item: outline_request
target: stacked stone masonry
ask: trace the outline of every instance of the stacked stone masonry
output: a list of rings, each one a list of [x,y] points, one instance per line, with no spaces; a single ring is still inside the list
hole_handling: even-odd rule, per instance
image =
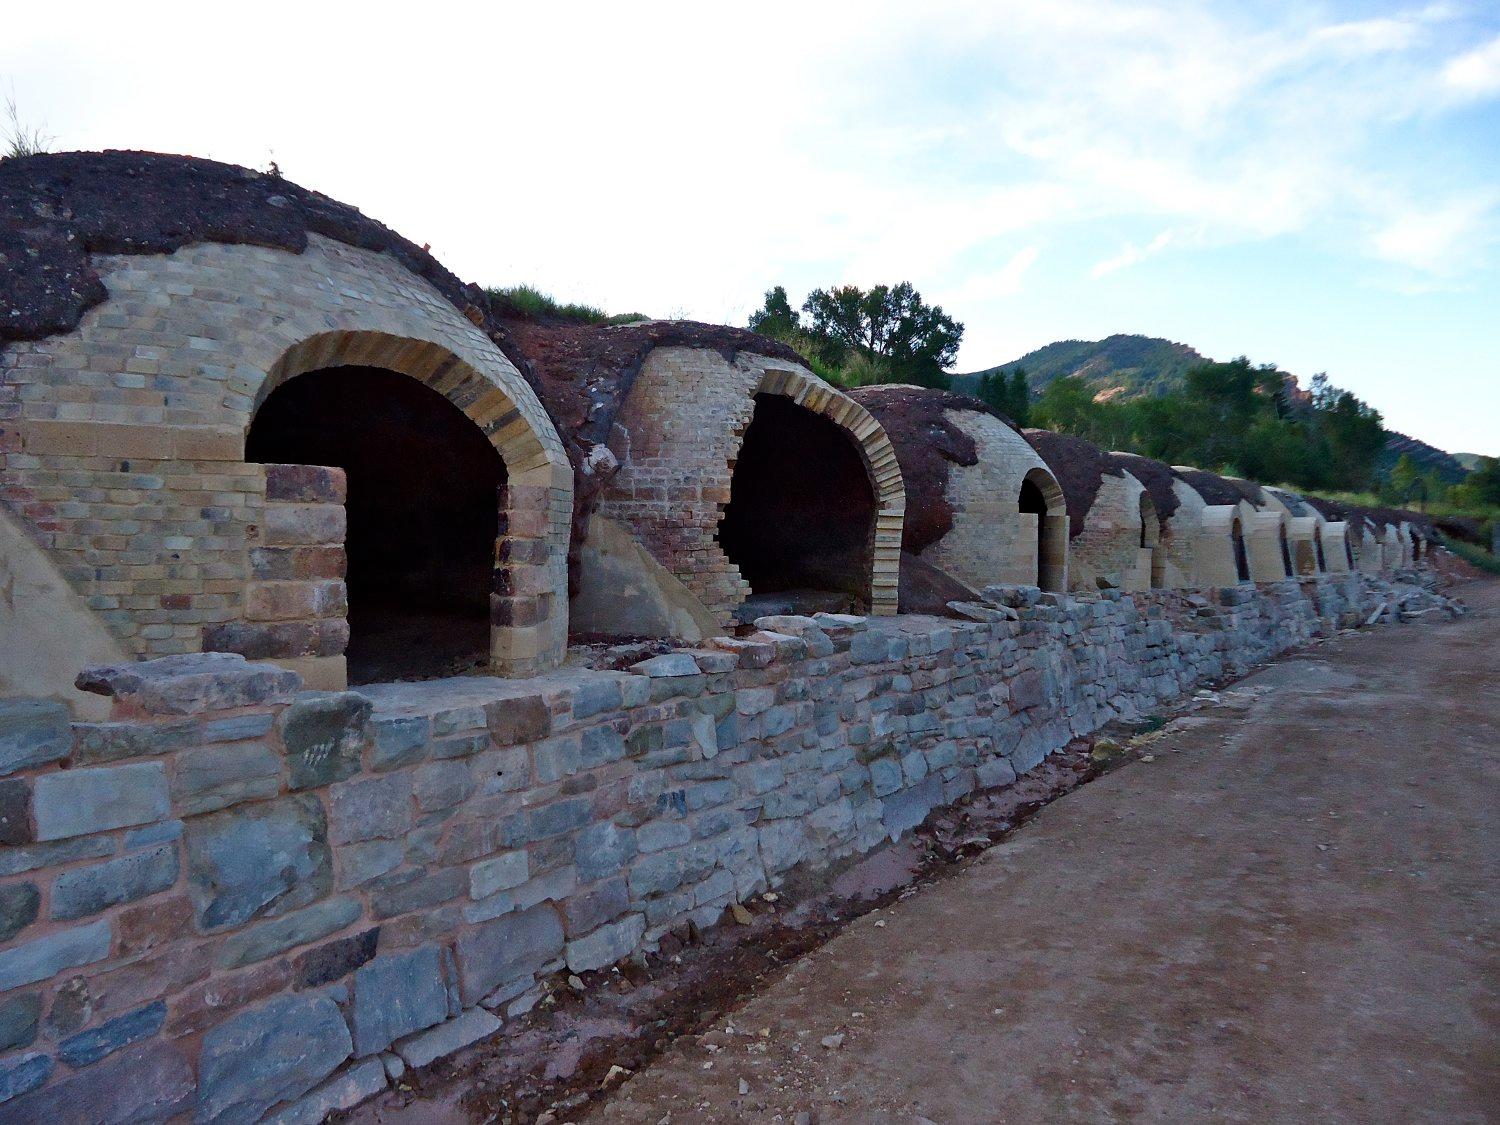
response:
[[[345,692],[306,691],[295,672],[225,653],[183,655],[87,671],[80,683],[113,700],[108,721],[74,723],[59,702],[0,703],[0,1116],[9,1122],[314,1120],[379,1091],[401,1064],[420,1065],[493,1033],[536,1001],[547,974],[601,969],[692,921],[703,927],[799,865],[823,866],[914,829],[935,808],[1016,778],[1066,742],[1368,617],[1392,598],[1389,580],[1354,574],[1196,593],[1164,592],[1078,601],[1024,587],[993,587],[965,620],[828,616],[761,619],[757,634],[651,658],[624,673],[566,668],[529,679],[463,678]],[[318,611],[295,594],[296,613]]]

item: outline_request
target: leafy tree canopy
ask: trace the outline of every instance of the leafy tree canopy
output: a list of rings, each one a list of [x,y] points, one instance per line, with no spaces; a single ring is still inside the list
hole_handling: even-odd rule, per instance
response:
[[[932,386],[947,386],[946,369],[955,362],[964,327],[937,306],[928,304],[909,281],[893,285],[877,285],[868,290],[851,285],[812,290],[799,311],[794,310],[782,285],[767,291],[762,308],[753,313],[748,323],[752,329],[805,348],[810,357],[837,371],[850,370],[850,377],[835,380],[846,386],[866,382],[910,382]]]

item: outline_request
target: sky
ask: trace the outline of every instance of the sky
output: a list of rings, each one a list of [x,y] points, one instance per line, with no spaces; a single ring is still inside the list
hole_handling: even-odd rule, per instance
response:
[[[359,207],[432,251],[460,277],[487,285],[528,284],[613,311],[742,323],[775,283],[799,301],[813,286],[908,281],[967,326],[957,371],[1002,364],[1050,341],[1137,332],[1181,341],[1216,359],[1247,355],[1308,377],[1321,370],[1383,412],[1388,426],[1453,451],[1500,453],[1500,4],[1483,0],[1406,4],[1011,0],[821,3],[447,4],[97,4],[83,0],[61,17],[45,5],[12,6],[0,27],[0,85],[60,149],[132,148],[188,153],[266,169]]]

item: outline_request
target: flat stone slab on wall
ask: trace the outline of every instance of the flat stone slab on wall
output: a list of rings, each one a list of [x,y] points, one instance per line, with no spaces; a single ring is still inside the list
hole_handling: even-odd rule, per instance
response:
[[[31,1121],[160,1120],[182,1112],[203,1121],[314,1120],[375,1093],[400,1066],[423,1064],[488,1035],[535,1002],[541,976],[602,968],[686,924],[714,925],[728,906],[776,885],[790,869],[869,850],[982,784],[1004,783],[1074,737],[1253,664],[1393,603],[1383,580],[1357,575],[1214,592],[1077,600],[1002,587],[969,611],[979,619],[763,618],[760,633],[650,659],[623,673],[569,668],[524,681],[477,677],[337,693],[299,692],[288,672],[223,654],[98,670],[85,681],[113,700],[108,721],[62,725],[54,707],[8,703],[0,717],[0,1119]]]

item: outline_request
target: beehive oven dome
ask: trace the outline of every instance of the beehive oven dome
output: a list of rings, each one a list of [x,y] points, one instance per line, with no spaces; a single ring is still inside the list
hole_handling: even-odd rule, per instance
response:
[[[1082,438],[1039,429],[1026,429],[1024,435],[1057,479],[1063,491],[1069,516],[1070,535],[1075,538],[1083,531],[1086,518],[1105,476],[1120,477],[1125,470],[1113,461],[1110,455],[1092,443]]]
[[[145,152],[112,150],[101,152],[71,152],[12,158],[0,162],[0,256],[6,265],[6,283],[0,296],[0,340],[37,339],[74,329],[86,311],[109,296],[90,260],[90,254],[167,254],[192,244],[209,242],[267,247],[302,254],[312,233],[367,250],[388,252],[477,323],[514,359],[508,336],[490,313],[488,297],[479,288],[464,284],[425,250],[360,211],[277,175],[201,158]]]
[[[881,424],[898,454],[907,497],[907,517],[903,534],[903,551],[917,555],[952,531],[955,513],[948,494],[949,466],[974,466],[979,456],[974,439],[945,416],[949,410],[992,416],[1019,434],[1019,429],[1003,414],[977,399],[954,392],[909,385],[893,384],[862,387],[850,391],[848,395],[870,412]]]
[[[1180,475],[1164,462],[1136,454],[1122,453],[1111,453],[1110,460],[1141,481],[1150,495],[1160,525],[1164,529],[1180,504],[1180,498],[1174,486]]]

